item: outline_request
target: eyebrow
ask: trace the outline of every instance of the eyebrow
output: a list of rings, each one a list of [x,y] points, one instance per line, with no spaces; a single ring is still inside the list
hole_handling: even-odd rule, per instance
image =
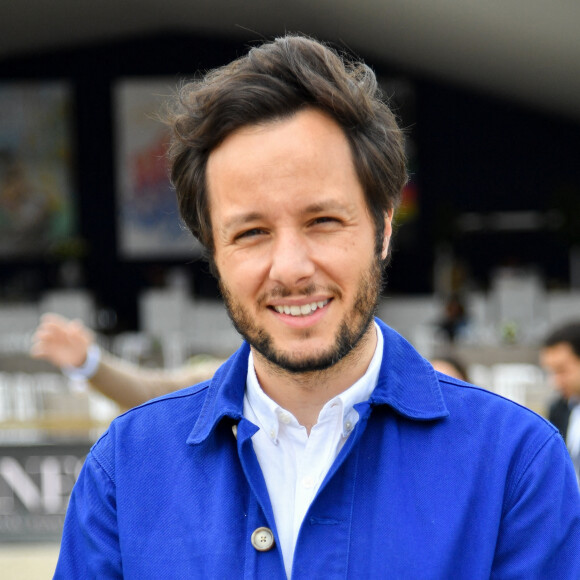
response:
[[[264,219],[264,214],[259,212],[249,212],[251,213],[237,215],[232,217],[224,223],[223,230],[226,233],[252,223]],[[348,210],[344,205],[331,200],[326,201],[315,202],[305,207],[303,213],[308,214],[314,214],[329,211],[335,211],[339,210],[343,211]]]
[[[305,208],[305,213],[318,213],[328,211],[344,210],[348,209],[342,204],[338,203],[332,200],[317,202],[311,204]]]
[[[243,225],[247,223],[259,220],[263,217],[263,214],[256,212],[250,212],[252,213],[242,214],[238,215],[231,218],[224,223],[224,230],[232,229]]]

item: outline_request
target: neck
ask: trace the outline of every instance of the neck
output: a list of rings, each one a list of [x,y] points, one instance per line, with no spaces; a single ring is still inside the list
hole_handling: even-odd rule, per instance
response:
[[[301,425],[305,426],[309,434],[311,428],[315,425],[322,407],[330,400],[346,390],[365,374],[375,352],[377,341],[375,325],[371,324],[359,342],[349,353],[333,366],[323,370],[296,373],[285,370],[266,359],[253,348],[254,365],[257,377],[264,392],[279,405],[293,414]]]

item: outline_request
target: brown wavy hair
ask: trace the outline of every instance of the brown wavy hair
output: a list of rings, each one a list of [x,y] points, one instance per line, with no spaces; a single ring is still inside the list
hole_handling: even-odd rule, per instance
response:
[[[197,79],[182,86],[164,112],[164,119],[171,129],[172,138],[168,152],[172,183],[176,191],[181,217],[191,232],[205,246],[211,260],[214,248],[206,176],[206,168],[209,155],[231,133],[243,127],[290,117],[299,111],[311,107],[330,115],[344,131],[350,145],[357,174],[363,188],[369,210],[375,224],[377,252],[380,256],[383,237],[385,211],[396,208],[407,176],[403,134],[392,111],[384,101],[374,73],[367,65],[340,55],[337,51],[314,39],[299,35],[287,35],[253,48],[244,56]]]

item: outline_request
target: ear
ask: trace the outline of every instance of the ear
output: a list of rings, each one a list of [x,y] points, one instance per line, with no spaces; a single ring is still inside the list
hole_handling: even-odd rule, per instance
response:
[[[383,245],[381,255],[381,257],[383,260],[387,257],[389,249],[389,245],[392,232],[392,221],[394,213],[394,209],[389,209],[385,214],[385,220],[383,240]]]

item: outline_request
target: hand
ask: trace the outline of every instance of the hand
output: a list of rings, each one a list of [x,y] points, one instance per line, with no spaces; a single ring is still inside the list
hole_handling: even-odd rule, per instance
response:
[[[86,360],[88,348],[94,341],[94,334],[79,320],[70,320],[56,314],[47,314],[42,316],[40,324],[33,335],[30,351],[30,356],[34,358],[43,359],[59,367],[81,367]]]

